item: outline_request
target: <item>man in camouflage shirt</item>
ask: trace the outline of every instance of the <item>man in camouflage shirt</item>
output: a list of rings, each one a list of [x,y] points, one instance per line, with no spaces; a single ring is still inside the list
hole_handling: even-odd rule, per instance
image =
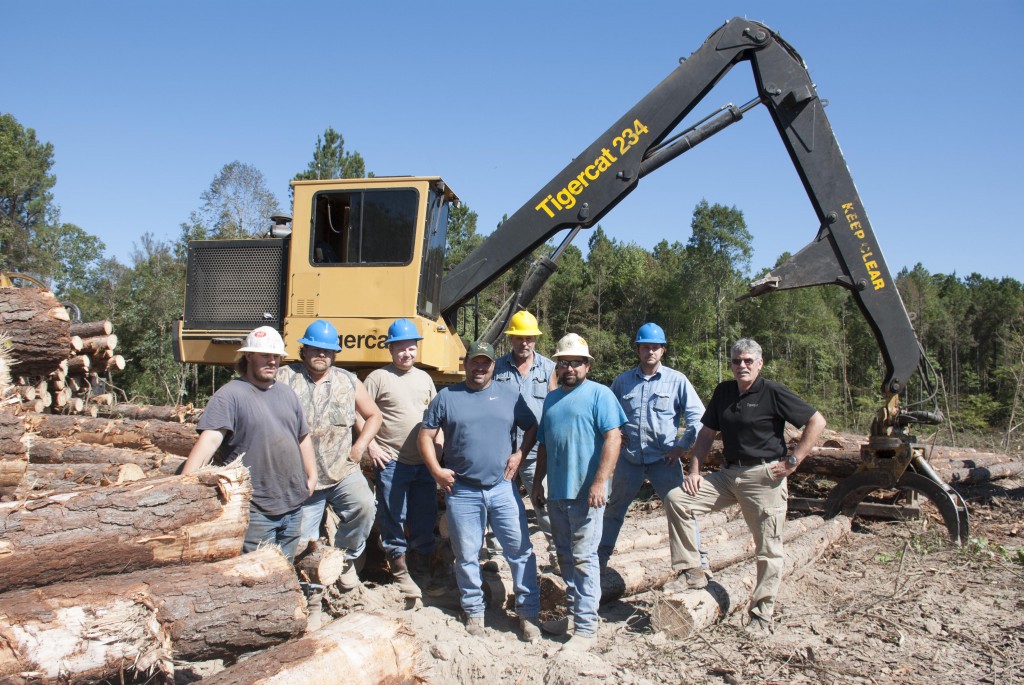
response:
[[[310,428],[318,474],[315,492],[302,507],[300,542],[318,538],[327,503],[339,519],[334,545],[346,550],[347,562],[337,585],[343,590],[353,589],[359,584],[354,562],[362,554],[375,517],[375,498],[359,467],[362,458],[381,425],[381,413],[358,378],[350,372],[334,366],[335,353],[339,350],[337,329],[327,321],[319,320],[310,325],[299,342],[301,362],[285,366],[278,371],[277,379],[292,388],[299,399]],[[314,614],[319,612],[322,587],[311,587],[307,591],[310,599],[311,621],[315,621]],[[353,442],[353,428],[358,414],[363,421],[358,437]]]

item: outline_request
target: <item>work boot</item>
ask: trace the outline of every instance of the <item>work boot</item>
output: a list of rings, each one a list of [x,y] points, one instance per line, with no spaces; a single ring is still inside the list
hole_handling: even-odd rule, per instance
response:
[[[336,582],[337,587],[343,592],[347,592],[358,588],[361,584],[356,568],[355,560],[347,558],[346,559],[342,572]]]
[[[562,646],[560,651],[565,652],[572,652],[581,653],[589,651],[596,643],[598,637],[594,634],[586,635],[575,634]]]
[[[708,579],[704,569],[700,567],[688,569],[680,573],[676,580],[666,584],[663,589],[667,593],[677,593],[686,590],[698,590],[706,588],[708,584]]]
[[[401,555],[388,560],[391,568],[392,574],[397,582],[402,593],[407,599],[422,599],[422,593],[419,587],[414,581],[410,575],[405,555]]]
[[[467,616],[465,622],[467,633],[475,637],[485,637],[484,615],[478,616]]]
[[[319,629],[323,623],[323,612],[322,607],[323,589],[312,590],[307,599],[307,608],[308,616],[307,620],[306,633],[311,633]]]
[[[568,616],[560,619],[544,621],[541,625],[541,629],[546,633],[557,636],[564,635],[573,627],[573,622],[571,617]]]
[[[430,597],[439,597],[448,593],[451,588],[444,578],[439,578],[435,572],[432,563],[432,553],[424,554],[410,550],[408,554],[410,573],[415,581],[420,587],[423,593]]]
[[[524,641],[532,643],[540,639],[541,633],[538,623],[537,617],[519,617],[519,625],[520,633]]]
[[[772,622],[754,614],[749,614],[749,623],[745,624],[744,631],[749,638],[756,640],[760,640],[768,638],[772,633]]]

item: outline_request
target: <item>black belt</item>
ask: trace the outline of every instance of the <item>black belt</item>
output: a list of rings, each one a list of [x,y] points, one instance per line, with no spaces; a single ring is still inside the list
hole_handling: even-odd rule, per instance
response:
[[[743,466],[741,467],[758,465],[780,461],[786,458],[783,456],[777,456],[777,457],[746,459],[727,459],[726,462],[727,466]]]

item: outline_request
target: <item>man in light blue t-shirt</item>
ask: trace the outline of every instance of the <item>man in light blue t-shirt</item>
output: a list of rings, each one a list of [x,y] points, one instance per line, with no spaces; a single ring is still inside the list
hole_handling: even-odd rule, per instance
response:
[[[604,509],[608,496],[608,481],[614,471],[621,444],[620,427],[628,420],[609,388],[587,379],[592,359],[586,340],[571,332],[558,342],[555,355],[558,386],[546,398],[537,437],[539,444],[533,496],[540,504],[547,499],[553,537],[572,612],[574,635],[562,649],[570,651],[587,651],[595,641],[599,623],[598,610],[601,594],[598,548],[602,535]],[[569,623],[549,621],[543,626],[547,632],[563,632]],[[543,486],[546,477],[548,482],[546,498]]]
[[[512,481],[524,455],[530,451],[536,436],[536,418],[516,387],[509,384],[492,382],[495,356],[493,347],[484,341],[470,345],[465,361],[466,381],[441,390],[428,406],[418,435],[418,447],[424,463],[440,488],[444,491],[451,543],[456,558],[455,571],[468,632],[476,637],[485,636],[484,619],[485,607],[478,553],[483,543],[485,527],[489,524],[500,544],[511,570],[520,629],[524,640],[533,641],[538,638],[539,591],[535,557],[528,530],[524,504]],[[513,449],[513,437],[517,428],[525,431],[518,447]],[[443,466],[437,436],[443,430]]]

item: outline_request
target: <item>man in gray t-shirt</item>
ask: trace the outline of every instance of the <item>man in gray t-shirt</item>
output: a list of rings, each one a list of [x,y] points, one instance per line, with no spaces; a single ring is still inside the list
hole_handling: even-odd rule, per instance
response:
[[[289,558],[293,558],[299,536],[301,505],[313,493],[317,480],[317,472],[309,430],[298,398],[287,385],[275,382],[275,374],[284,355],[284,343],[276,330],[267,326],[258,328],[249,334],[236,367],[242,377],[234,379],[215,393],[203,413],[197,426],[199,437],[183,467],[183,474],[193,473],[209,463],[219,450],[226,462],[238,459],[250,470],[253,492],[250,508],[250,519],[242,551],[246,553],[267,542],[278,544]]]

